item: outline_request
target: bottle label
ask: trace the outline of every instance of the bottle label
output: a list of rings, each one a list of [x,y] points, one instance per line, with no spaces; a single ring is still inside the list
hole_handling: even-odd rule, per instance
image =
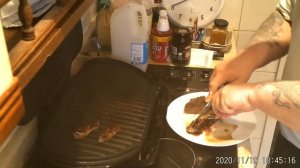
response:
[[[171,57],[172,62],[174,62],[178,64],[185,64],[189,62],[190,61],[191,53],[191,46],[178,46],[178,47],[174,45],[171,46],[172,50]]]
[[[171,39],[172,39],[171,36],[164,37],[160,37],[158,36],[152,35],[151,50],[151,52],[152,56],[151,56],[153,61],[161,63],[166,62],[168,61],[170,53],[170,49]]]
[[[147,63],[148,53],[148,43],[146,42],[144,43],[132,43],[131,46],[131,63],[134,64],[145,64]]]
[[[177,55],[178,51],[177,53],[177,47],[173,45],[172,45],[171,49],[172,47],[172,55]]]

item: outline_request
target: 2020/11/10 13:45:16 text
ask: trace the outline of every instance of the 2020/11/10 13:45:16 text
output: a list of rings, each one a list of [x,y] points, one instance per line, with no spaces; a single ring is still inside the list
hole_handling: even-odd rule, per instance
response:
[[[216,164],[236,164],[234,163],[243,164],[255,164],[255,165],[260,161],[262,161],[263,164],[290,164],[292,165],[296,163],[296,157],[290,156],[292,157],[252,157],[248,156],[250,157],[216,157]]]

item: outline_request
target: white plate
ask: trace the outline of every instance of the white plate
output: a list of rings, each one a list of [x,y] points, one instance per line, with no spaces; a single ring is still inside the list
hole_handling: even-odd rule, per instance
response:
[[[247,112],[238,114],[238,115],[223,119],[226,123],[230,123],[234,124],[238,126],[236,130],[232,134],[233,139],[229,140],[223,140],[213,141],[208,139],[205,134],[201,134],[197,136],[190,134],[186,132],[186,128],[192,120],[194,120],[197,114],[188,114],[184,113],[184,107],[186,103],[190,101],[191,98],[202,96],[207,96],[209,92],[193,92],[195,93],[190,93],[179,97],[170,103],[167,110],[167,114],[166,118],[169,125],[177,134],[186,139],[192,142],[203,145],[208,146],[227,146],[234,145],[240,143],[249,138],[252,133],[255,129],[256,125],[256,120],[255,115],[251,112]]]

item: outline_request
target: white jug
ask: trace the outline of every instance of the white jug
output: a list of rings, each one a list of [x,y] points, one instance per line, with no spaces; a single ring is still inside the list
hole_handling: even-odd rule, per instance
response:
[[[146,11],[144,5],[138,3],[133,1],[131,1],[119,8],[114,11],[111,17],[111,21],[110,25],[112,54],[112,58],[131,64],[144,71],[145,71],[147,67],[148,55],[148,40],[149,38],[148,33],[149,29]]]

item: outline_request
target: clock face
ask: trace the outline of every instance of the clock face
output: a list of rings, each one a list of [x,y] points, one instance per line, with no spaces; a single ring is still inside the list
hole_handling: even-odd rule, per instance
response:
[[[222,9],[224,4],[224,0],[163,0],[163,5],[166,9],[168,13],[169,19],[173,22],[178,26],[183,27],[193,27],[194,25],[195,20],[198,20],[198,27],[203,27],[208,24],[210,23],[218,16]]]

